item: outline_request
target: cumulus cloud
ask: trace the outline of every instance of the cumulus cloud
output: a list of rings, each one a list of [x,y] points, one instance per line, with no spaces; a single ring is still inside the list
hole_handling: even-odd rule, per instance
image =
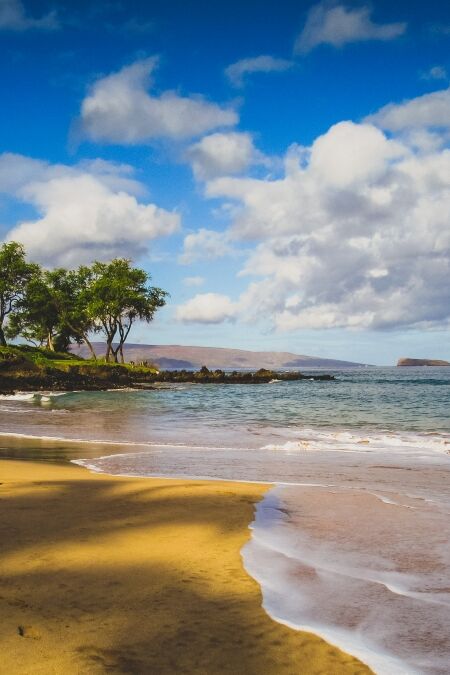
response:
[[[62,165],[53,165],[18,155],[5,154],[0,156],[0,190],[35,208],[37,216],[19,223],[8,232],[6,239],[20,241],[25,245],[32,259],[50,265],[64,265],[71,266],[94,259],[109,259],[115,256],[128,256],[136,258],[145,254],[150,240],[173,233],[179,226],[179,214],[159,208],[155,204],[139,202],[136,194],[144,192],[142,186],[130,176],[130,167],[100,162],[69,167]]]
[[[371,125],[363,124],[357,125],[350,122],[341,122],[332,127],[328,132],[315,140],[311,148],[310,163],[310,171],[327,185],[332,187],[343,188],[363,183],[380,175],[385,169],[386,163],[404,154],[406,150],[402,145],[386,139],[382,132]]]
[[[198,261],[211,260],[217,259],[231,254],[233,251],[230,241],[229,234],[201,228],[197,232],[189,234],[185,237],[183,247],[183,252],[178,259],[181,264],[190,264]]]
[[[204,294],[198,294],[184,304],[179,306],[176,311],[176,319],[182,322],[187,323],[217,324],[226,321],[234,320],[236,313],[236,308],[228,296],[216,293],[206,293]]]
[[[406,129],[433,128],[433,127],[450,129],[450,88],[447,88],[417,97],[398,104],[391,103],[383,107],[376,113],[367,117],[366,120],[386,130],[393,132],[398,132]]]
[[[32,29],[39,30],[54,30],[60,27],[55,10],[37,18],[31,16],[27,13],[21,0],[0,0],[0,30],[8,30],[20,32]]]
[[[131,144],[151,141],[153,139],[166,137],[176,139],[191,138],[208,132],[216,128],[234,126],[238,121],[238,115],[234,110],[222,107],[199,96],[184,97],[172,91],[166,91],[159,95],[152,95],[149,91],[152,85],[152,75],[158,63],[156,56],[138,61],[96,81],[82,103],[80,120],[81,134],[96,142]]]
[[[260,55],[256,57],[245,58],[229,65],[225,70],[225,74],[233,86],[241,88],[244,84],[246,75],[256,73],[284,72],[293,66],[293,62],[282,58],[278,58],[268,55]]]
[[[254,321],[265,317],[279,330],[340,327],[380,329],[421,326],[443,326],[450,323],[450,232],[448,221],[450,210],[450,149],[432,144],[419,150],[403,134],[387,136],[378,128],[368,123],[342,122],[332,127],[308,148],[291,148],[286,155],[284,175],[276,179],[222,177],[209,181],[206,194],[234,203],[234,214],[229,235],[236,241],[254,241],[254,246],[239,275],[250,278],[249,286],[237,299],[228,298],[234,309],[234,316]]]
[[[190,162],[196,178],[204,180],[221,175],[230,175],[240,173],[246,169],[252,164],[268,162],[263,155],[255,148],[250,134],[242,132],[232,132],[222,133],[218,132],[204,137],[198,142],[190,146],[186,154],[186,158]]]
[[[351,9],[342,4],[332,4],[328,2],[322,2],[310,8],[304,28],[296,40],[294,48],[295,53],[304,54],[309,52],[321,44],[327,44],[337,47],[341,47],[348,43],[372,40],[380,40],[385,41],[393,39],[403,34],[406,29],[406,23],[397,23],[377,24],[371,20],[371,8],[367,6]]]

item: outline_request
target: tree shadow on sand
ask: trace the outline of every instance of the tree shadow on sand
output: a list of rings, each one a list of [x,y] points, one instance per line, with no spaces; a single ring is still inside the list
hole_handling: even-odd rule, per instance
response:
[[[280,673],[367,673],[358,663],[315,637],[293,631],[270,620],[264,612],[258,586],[243,570],[238,553],[246,538],[245,523],[252,521],[254,501],[261,489],[203,482],[160,481],[152,486],[149,481],[103,478],[88,480],[41,481],[13,485],[7,482],[0,485],[1,508],[0,519],[2,588],[0,592],[2,661],[0,672],[18,673],[118,673],[122,674],[215,673],[253,674]]]

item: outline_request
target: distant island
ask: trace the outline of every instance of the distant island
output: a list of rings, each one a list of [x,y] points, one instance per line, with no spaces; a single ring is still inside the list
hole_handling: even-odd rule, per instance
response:
[[[156,364],[159,368],[169,370],[181,369],[196,370],[205,365],[210,369],[236,370],[283,369],[325,368],[329,369],[352,368],[364,367],[365,364],[347,361],[295,354],[290,352],[258,351],[212,347],[173,345],[125,344],[123,349],[126,362],[138,363],[148,361]],[[73,344],[71,348],[72,352],[83,357],[89,357],[89,351],[85,344],[79,345]],[[100,356],[106,352],[106,343],[92,342],[94,349]]]
[[[444,360],[422,359],[404,358],[400,358],[397,363],[397,366],[401,367],[404,366],[450,366],[450,362]]]

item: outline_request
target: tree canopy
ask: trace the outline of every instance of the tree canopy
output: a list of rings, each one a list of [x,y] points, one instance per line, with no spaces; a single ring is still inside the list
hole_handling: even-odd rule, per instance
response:
[[[0,248],[0,345],[6,346],[6,341],[4,329],[7,317],[16,310],[18,303],[22,301],[25,291],[30,280],[39,267],[26,261],[24,246],[16,242],[9,242],[3,244]]]
[[[0,247],[0,343],[6,345],[5,336],[12,338],[20,336],[37,345],[45,345],[47,349],[62,351],[67,350],[72,342],[87,344],[93,358],[97,358],[89,336],[103,333],[106,341],[106,360],[124,361],[123,347],[136,320],[151,322],[157,310],[165,305],[168,294],[164,290],[150,285],[151,276],[144,270],[133,266],[130,259],[117,258],[107,263],[96,261],[90,266],[81,266],[75,270],[60,268],[45,270],[35,264],[26,263],[24,248],[15,242]]]
[[[91,268],[92,274],[87,292],[87,307],[88,315],[96,320],[97,326],[105,333],[107,346],[106,359],[118,360],[118,353],[123,362],[123,346],[136,319],[150,323],[157,309],[165,305],[167,293],[159,288],[149,286],[150,277],[144,270],[131,267],[131,260],[118,258],[109,263],[95,262]]]

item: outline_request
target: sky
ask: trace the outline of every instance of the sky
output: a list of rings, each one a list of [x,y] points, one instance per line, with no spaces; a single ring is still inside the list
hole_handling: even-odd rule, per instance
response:
[[[170,300],[151,325],[136,325],[130,341],[153,344],[183,344],[284,351],[384,365],[394,364],[400,356],[450,359],[450,5],[439,0],[410,0],[358,2],[164,0],[90,1],[0,0],[0,76],[3,94],[0,109],[0,241],[21,241],[31,259],[51,268],[125,256],[150,273],[154,284],[170,292]]]

